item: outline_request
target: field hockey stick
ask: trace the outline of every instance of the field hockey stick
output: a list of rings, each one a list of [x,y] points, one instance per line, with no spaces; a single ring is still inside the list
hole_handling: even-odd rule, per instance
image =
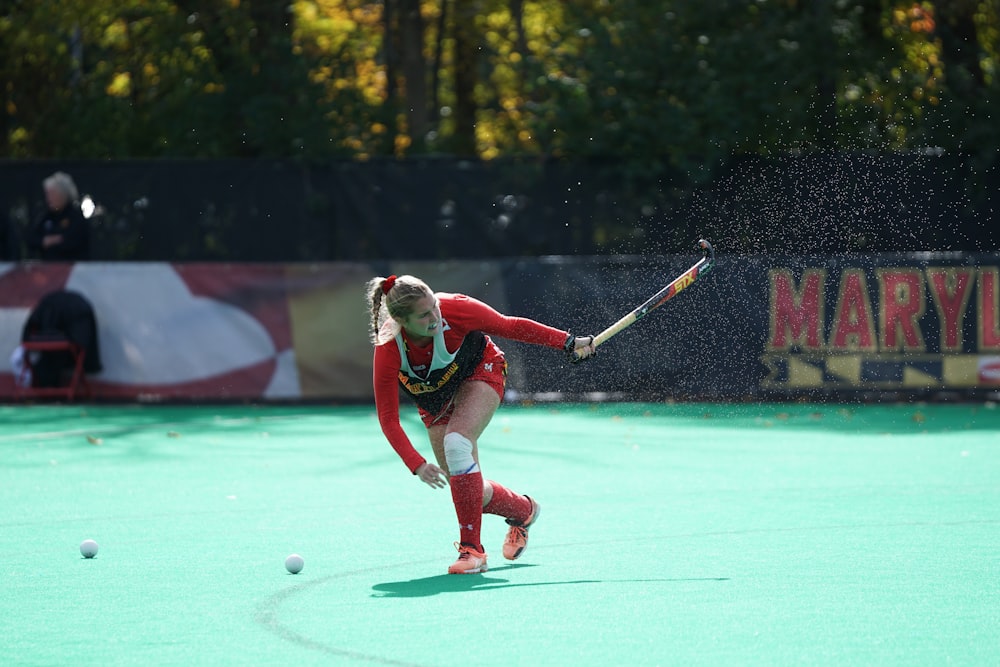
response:
[[[606,342],[612,337],[630,326],[653,310],[657,309],[680,292],[695,282],[703,275],[710,271],[714,264],[715,259],[713,246],[706,240],[702,239],[697,242],[703,253],[702,259],[688,269],[641,305],[595,336],[593,342],[595,348]],[[574,352],[573,359],[578,360],[578,356]]]

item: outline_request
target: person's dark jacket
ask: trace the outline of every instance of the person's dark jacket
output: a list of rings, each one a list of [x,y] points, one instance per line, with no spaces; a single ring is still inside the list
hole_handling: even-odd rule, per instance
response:
[[[63,261],[86,260],[90,258],[90,223],[83,215],[79,204],[72,203],[58,211],[48,210],[38,221],[31,230],[26,240],[26,244],[31,255],[43,260],[54,261]],[[47,248],[43,247],[43,238],[51,234],[60,234],[63,238],[62,242],[52,245]]]
[[[103,368],[100,353],[97,322],[92,305],[82,294],[69,290],[56,290],[43,296],[29,315],[22,329],[21,341],[56,340],[69,340],[85,350],[84,369],[85,373],[99,373]],[[73,359],[67,352],[43,352],[40,359],[34,366],[33,387],[58,386],[61,374],[72,367]]]
[[[0,216],[0,261],[17,261],[21,259],[20,239],[15,226],[10,220]]]

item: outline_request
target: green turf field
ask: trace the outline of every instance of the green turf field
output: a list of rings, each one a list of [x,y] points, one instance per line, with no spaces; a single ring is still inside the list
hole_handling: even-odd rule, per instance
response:
[[[369,407],[0,406],[0,655],[5,665],[576,665],[1000,665],[1000,411],[989,404],[876,406],[604,404],[502,407],[479,445],[485,474],[538,499],[544,509],[524,557],[510,565],[499,553],[506,526],[499,517],[485,517],[483,536],[492,569],[484,575],[448,576],[458,529],[447,490],[432,490],[412,478],[385,441]],[[415,411],[407,410],[404,424],[424,453],[428,451]],[[305,557],[305,569],[296,576],[284,571],[284,557],[294,551]],[[77,548],[84,538],[97,539],[101,552],[90,561]]]

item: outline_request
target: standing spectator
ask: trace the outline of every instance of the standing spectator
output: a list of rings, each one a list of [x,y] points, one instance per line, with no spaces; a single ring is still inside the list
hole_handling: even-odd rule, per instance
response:
[[[58,261],[86,260],[90,258],[90,231],[89,222],[84,216],[80,207],[78,190],[72,178],[64,172],[56,172],[44,180],[43,184],[47,208],[45,213],[31,230],[27,239],[29,253],[43,260]]]

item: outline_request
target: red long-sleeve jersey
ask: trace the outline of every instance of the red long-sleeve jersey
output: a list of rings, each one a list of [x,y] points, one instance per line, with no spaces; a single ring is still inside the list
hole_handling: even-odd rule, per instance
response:
[[[442,317],[449,327],[443,334],[446,347],[450,353],[458,350],[467,334],[474,331],[518,341],[562,349],[568,336],[568,332],[545,325],[530,319],[503,315],[479,300],[460,294],[437,293]],[[413,474],[426,460],[417,452],[401,426],[399,416],[399,376],[402,364],[398,345],[394,339],[374,347],[373,380],[376,408],[381,428],[387,440]],[[433,340],[423,346],[416,346],[404,331],[402,335],[406,343],[408,361],[411,368],[429,365],[433,352]],[[495,346],[490,340],[487,346]]]

